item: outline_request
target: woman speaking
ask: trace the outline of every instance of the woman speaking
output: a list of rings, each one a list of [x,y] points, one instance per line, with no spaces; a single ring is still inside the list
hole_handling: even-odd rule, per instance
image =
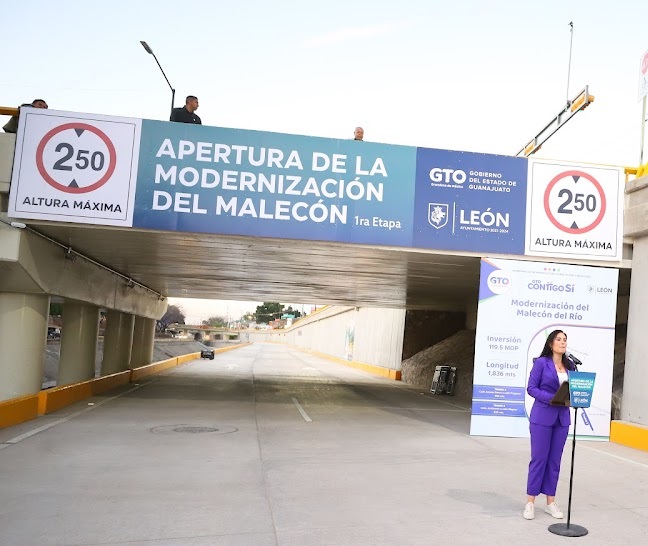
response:
[[[555,497],[560,468],[561,459],[570,423],[569,407],[563,406],[551,406],[550,402],[563,382],[568,381],[568,370],[573,372],[574,368],[566,356],[567,336],[562,330],[554,330],[548,336],[540,356],[535,359],[529,379],[527,390],[528,394],[535,399],[530,415],[531,460],[529,464],[527,487],[527,503],[523,512],[523,518],[530,520],[534,518],[535,497],[545,493],[547,500],[546,512],[555,518],[562,519],[564,515],[555,501]]]

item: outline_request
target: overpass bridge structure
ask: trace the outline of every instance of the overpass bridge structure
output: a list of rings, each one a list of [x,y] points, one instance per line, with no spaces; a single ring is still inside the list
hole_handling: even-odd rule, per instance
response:
[[[224,327],[215,327],[202,325],[180,324],[172,324],[167,327],[167,331],[175,334],[176,335],[189,335],[194,336],[200,333],[200,337],[206,340],[238,339],[241,334],[241,330]],[[243,331],[246,332],[245,328]]]
[[[0,345],[5,355],[0,371],[0,402],[39,391],[49,302],[63,301],[65,311],[59,383],[73,383],[94,377],[98,309],[108,310],[103,375],[150,363],[155,323],[165,312],[167,297],[300,301],[394,310],[394,320],[404,320],[404,309],[464,311],[468,327],[475,328],[482,256],[619,268],[619,321],[628,323],[623,418],[648,426],[648,403],[642,399],[648,376],[642,363],[648,341],[643,332],[644,311],[648,306],[648,289],[643,281],[648,271],[648,177],[633,178],[633,170],[620,168],[321,138],[36,109],[21,114],[18,135],[0,134]]]

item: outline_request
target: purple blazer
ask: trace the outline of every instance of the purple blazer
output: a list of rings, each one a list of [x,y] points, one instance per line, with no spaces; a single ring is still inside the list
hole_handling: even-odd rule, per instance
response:
[[[561,426],[569,426],[571,422],[569,407],[551,406],[549,403],[559,389],[559,379],[552,358],[548,357],[536,357],[529,379],[527,390],[528,394],[535,399],[529,418],[530,423],[548,426],[553,426],[559,419]],[[571,371],[569,367],[566,370]]]

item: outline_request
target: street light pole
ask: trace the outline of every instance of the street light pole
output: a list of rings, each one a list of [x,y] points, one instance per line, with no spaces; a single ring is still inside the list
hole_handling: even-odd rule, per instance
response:
[[[156,56],[153,51],[148,44],[144,41],[139,41],[146,52],[153,56],[165,79],[170,88],[172,93],[171,108],[171,112],[173,111],[174,105],[175,94],[175,90],[169,81]]]

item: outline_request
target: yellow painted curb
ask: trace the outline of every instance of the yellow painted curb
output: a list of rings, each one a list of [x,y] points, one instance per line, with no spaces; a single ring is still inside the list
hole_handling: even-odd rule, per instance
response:
[[[234,350],[241,347],[246,346],[252,344],[249,342],[243,342],[245,343],[240,343],[236,345],[228,347],[221,348],[219,349],[215,349],[215,353],[217,354]]]
[[[196,353],[191,353],[177,357],[177,363],[178,365],[190,361],[201,358],[200,357],[200,352],[194,352]]]
[[[160,361],[136,368],[131,370],[131,374],[130,381],[133,382],[137,381],[145,377],[159,373],[167,369],[177,366],[179,359],[184,357],[176,357],[161,361]]]
[[[12,426],[38,417],[38,394],[33,394],[0,402],[0,428]]]
[[[612,420],[610,430],[610,441],[616,443],[639,450],[648,451],[648,427],[641,425],[624,421],[618,421]]]
[[[400,381],[401,379],[401,371],[356,361],[350,361],[337,357],[332,356],[327,354],[312,350],[279,342],[270,342],[287,345],[295,349],[312,354],[319,357],[347,366],[362,370],[363,371],[388,378],[393,380]]]
[[[121,372],[75,384],[58,387],[41,391],[38,395],[38,406],[40,415],[48,414],[79,401],[113,389],[119,386],[128,384],[130,381],[131,370]]]
[[[158,362],[144,366],[74,384],[43,390],[36,394],[8,400],[0,402],[0,428],[12,426],[58,410],[79,401],[136,381],[144,377],[158,373],[183,363],[195,360],[200,358],[200,351]],[[242,343],[234,346],[215,349],[215,353],[221,353],[236,349],[251,343]]]

